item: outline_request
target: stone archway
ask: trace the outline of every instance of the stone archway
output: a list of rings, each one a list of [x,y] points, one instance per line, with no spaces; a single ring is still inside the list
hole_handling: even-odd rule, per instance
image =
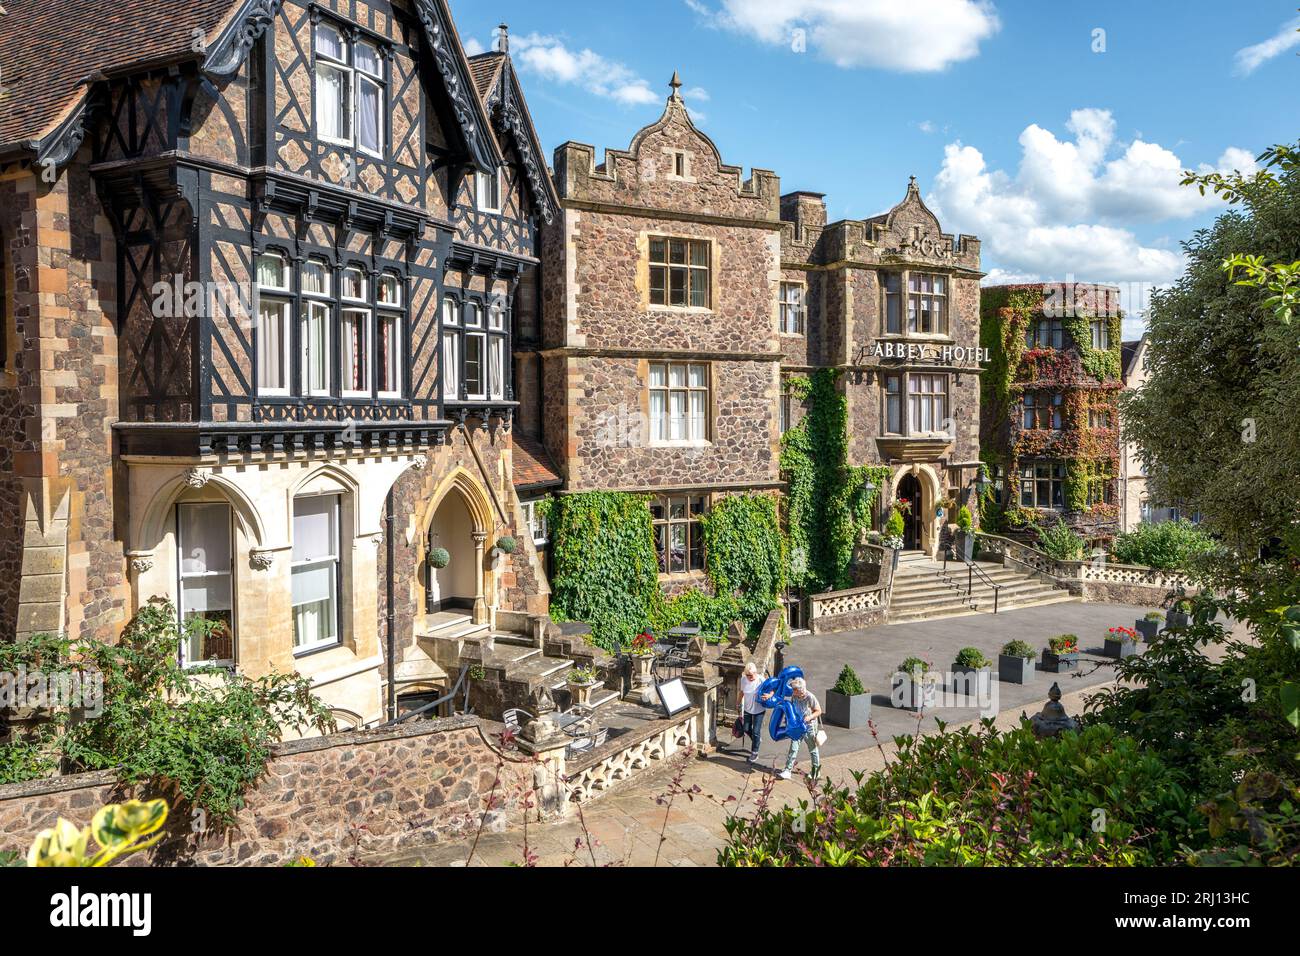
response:
[[[489,610],[485,584],[486,574],[485,549],[494,526],[490,504],[483,490],[468,473],[461,470],[447,479],[430,501],[429,516],[423,536],[425,559],[422,564],[425,613],[460,610],[469,611],[475,624],[488,623]],[[445,567],[437,568],[433,556],[439,550],[446,552],[450,560]]]
[[[917,500],[913,504],[916,540],[916,547],[933,558],[937,553],[940,541],[940,521],[935,514],[937,504],[943,498],[940,480],[934,468],[928,465],[914,464],[900,467],[896,470],[891,483],[894,501],[899,497],[907,479],[906,485],[918,491]]]

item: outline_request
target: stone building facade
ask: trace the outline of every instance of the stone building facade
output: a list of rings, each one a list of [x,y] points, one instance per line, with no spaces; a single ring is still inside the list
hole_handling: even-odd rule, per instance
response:
[[[901,202],[885,215],[828,224],[823,196],[802,191],[782,197],[782,270],[778,296],[784,305],[781,340],[784,376],[803,375],[816,368],[841,369],[840,386],[848,402],[849,465],[890,468],[889,482],[877,499],[877,522],[900,498],[909,502],[905,536],[906,548],[937,555],[950,514],[940,514],[940,503],[972,504],[979,471],[979,385],[984,354],[979,342],[980,241],[975,237],[948,235],[924,203],[914,178]],[[805,328],[789,318],[793,302],[803,306]],[[799,408],[787,406],[786,424],[798,423]]]
[[[982,294],[982,336],[993,357],[984,380],[982,450],[993,484],[993,509],[1000,532],[1033,537],[1034,528],[1046,528],[1062,521],[1090,544],[1106,543],[1120,530],[1121,467],[1118,398],[1122,388],[1122,317],[1118,288],[1074,283],[987,287]]]
[[[940,503],[949,498],[971,501],[979,467],[979,240],[945,234],[912,182],[901,204],[883,216],[828,224],[823,196],[803,191],[782,196],[777,175],[757,168],[747,180],[739,167],[726,165],[713,141],[694,126],[675,78],[662,118],[637,133],[627,150],[608,150],[599,164],[593,146],[566,142],[555,153],[554,172],[562,213],[544,233],[542,330],[532,362],[540,374],[541,437],[569,492],[616,490],[651,494],[664,589],[702,584],[703,555],[689,527],[695,514],[728,493],[781,490],[780,437],[802,414],[788,395],[787,380],[820,369],[834,369],[849,406],[849,464],[889,468],[883,503],[905,496],[917,504],[907,526],[909,546],[936,554],[941,535]]]
[[[757,169],[745,180],[739,168],[726,165],[714,143],[693,125],[676,81],[661,119],[637,133],[627,150],[610,150],[598,166],[593,147],[567,142],[554,153],[554,174],[562,212],[545,232],[543,319],[534,361],[541,378],[541,437],[569,492],[622,491],[651,494],[664,584],[670,591],[704,584],[703,559],[696,518],[719,495],[779,488],[778,407],[781,359],[776,300],[781,235],[779,183],[775,174]]]
[[[436,616],[451,611],[490,624],[499,612],[544,614],[549,590],[513,480],[513,429],[517,416],[513,341],[538,323],[539,228],[558,213],[556,198],[507,48],[467,58],[444,0],[123,0],[109,20],[87,22],[67,0],[14,6],[0,20],[7,86],[0,108],[0,265],[4,350],[0,396],[0,636],[61,632],[73,637],[113,641],[138,607],[158,597],[221,626],[212,638],[183,646],[186,663],[218,661],[252,675],[291,670],[309,676],[344,726],[372,723],[395,711],[397,696],[447,687],[422,638]]]

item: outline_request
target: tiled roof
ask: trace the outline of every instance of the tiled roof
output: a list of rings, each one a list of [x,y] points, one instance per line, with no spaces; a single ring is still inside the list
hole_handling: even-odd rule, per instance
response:
[[[240,3],[236,0],[4,0],[6,15],[0,17],[0,70],[0,146],[41,138],[53,131],[73,111],[87,90],[82,80],[96,72],[110,73],[136,65],[172,62],[197,57],[192,48],[197,28],[211,42]]]
[[[563,482],[549,455],[541,444],[535,439],[515,431],[513,463],[514,484],[517,489],[537,489],[560,486]]]
[[[499,52],[488,52],[469,58],[470,70],[480,99],[485,100],[495,83],[502,65],[506,59],[506,55]]]

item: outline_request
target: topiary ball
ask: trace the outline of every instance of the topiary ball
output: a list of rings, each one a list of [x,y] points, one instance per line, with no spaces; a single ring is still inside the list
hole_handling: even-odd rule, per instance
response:
[[[451,562],[451,555],[445,548],[436,548],[429,552],[428,560],[431,566],[439,570],[447,568]]]
[[[518,545],[516,539],[512,537],[507,536],[500,538],[497,542],[497,548],[506,554],[514,554]]]

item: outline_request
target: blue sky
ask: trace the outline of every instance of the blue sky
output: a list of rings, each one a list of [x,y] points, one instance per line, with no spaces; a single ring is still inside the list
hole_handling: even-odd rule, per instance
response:
[[[984,241],[984,265],[995,281],[1064,278],[1125,283],[1130,308],[1140,308],[1142,290],[1170,281],[1182,270],[1179,242],[1210,221],[1219,207],[1176,184],[1182,168],[1247,168],[1263,147],[1297,138],[1294,92],[1300,85],[1300,17],[1297,0],[1222,4],[1198,0],[1067,3],[949,0],[665,0],[655,3],[497,0],[451,0],[459,29],[471,50],[490,47],[497,22],[509,22],[513,55],[547,152],[566,139],[619,148],[660,114],[672,70],[680,69],[690,107],[730,164],[774,169],[784,188],[826,192],[832,219],[873,215],[897,203],[913,173],[948,230],[977,233]]]

